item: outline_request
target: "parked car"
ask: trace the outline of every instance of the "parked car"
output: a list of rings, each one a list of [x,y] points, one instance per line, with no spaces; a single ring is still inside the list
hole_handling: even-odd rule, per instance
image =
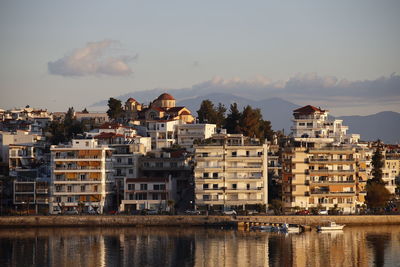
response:
[[[187,210],[186,209],[185,214],[190,215],[200,215],[201,213],[201,211],[197,210]]]
[[[222,212],[224,216],[225,215],[237,215],[236,211],[234,210],[226,210]]]
[[[72,208],[74,209],[66,210],[64,214],[67,215],[78,215],[79,213],[77,209],[76,208]]]
[[[157,215],[158,213],[158,211],[156,210],[149,209],[145,209],[141,211],[143,212],[142,213],[145,215]]]
[[[296,214],[297,215],[308,215],[311,213],[307,210],[299,210],[301,211],[297,211]]]
[[[320,215],[328,215],[328,210],[321,210],[317,213]]]
[[[54,206],[53,208],[53,212],[50,214],[57,215],[58,215],[62,213],[61,208],[58,206]]]

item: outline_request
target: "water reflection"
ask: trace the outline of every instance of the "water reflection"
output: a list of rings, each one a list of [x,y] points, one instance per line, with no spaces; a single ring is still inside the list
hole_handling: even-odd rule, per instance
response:
[[[400,226],[388,226],[386,227],[350,227],[339,233],[332,232],[322,233],[311,232],[287,235],[276,233],[246,232],[228,230],[193,228],[46,228],[24,229],[0,229],[0,266],[112,266],[225,266],[229,267],[242,266],[381,266],[396,266],[400,260]]]

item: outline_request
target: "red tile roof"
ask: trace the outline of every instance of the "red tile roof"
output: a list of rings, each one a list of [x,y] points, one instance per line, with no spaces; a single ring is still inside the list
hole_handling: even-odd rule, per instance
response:
[[[156,99],[161,100],[175,100],[175,98],[171,95],[167,93],[164,93],[162,94]]]
[[[106,139],[120,137],[124,137],[124,135],[120,134],[118,134],[110,132],[103,132],[98,135],[94,136],[95,139]]]
[[[130,98],[126,101],[129,102],[139,102],[134,99],[134,98]]]
[[[309,105],[302,107],[297,109],[292,112],[294,113],[305,114],[322,113],[326,111],[316,107]]]

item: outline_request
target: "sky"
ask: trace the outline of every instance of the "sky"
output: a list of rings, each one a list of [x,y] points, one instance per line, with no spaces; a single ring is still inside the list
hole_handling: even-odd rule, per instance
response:
[[[211,81],[218,81],[215,90],[228,90],[242,86],[244,91],[257,87],[258,97],[268,98],[277,96],[298,104],[324,104],[336,115],[364,115],[386,110],[400,112],[400,1],[371,1],[367,0],[339,1],[155,1],[17,1],[0,1],[0,108],[6,109],[28,105],[53,111],[64,111],[72,105],[77,110],[90,106],[99,101],[133,92],[162,88],[166,90],[202,88],[198,86]]]

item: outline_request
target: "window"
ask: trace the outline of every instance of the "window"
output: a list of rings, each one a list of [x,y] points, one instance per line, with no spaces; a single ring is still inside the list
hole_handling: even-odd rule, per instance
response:
[[[173,168],[177,168],[178,166],[177,162],[170,162],[170,167]]]
[[[250,155],[250,151],[246,151],[246,157],[249,157]]]
[[[94,187],[94,192],[97,192],[98,190],[98,186],[96,184]]]
[[[72,186],[68,186],[67,189],[68,192],[72,192]]]
[[[153,186],[153,190],[160,190],[160,185],[158,184],[154,184]]]
[[[232,184],[232,189],[236,190],[237,188],[237,184]]]
[[[147,193],[139,193],[137,194],[136,195],[136,200],[147,200]]]
[[[205,201],[210,200],[210,195],[203,195],[203,200]]]
[[[85,185],[84,185],[82,186],[81,187],[81,192],[85,192]]]
[[[218,184],[213,184],[213,189],[218,189]]]
[[[163,165],[163,162],[156,162],[155,166],[157,167],[161,167],[162,169]]]
[[[203,173],[203,178],[209,178],[209,173]]]
[[[299,123],[299,126],[305,126],[305,123]]]
[[[140,190],[147,190],[147,184],[140,184]]]
[[[128,190],[133,191],[131,190],[135,190],[135,184],[128,184]]]
[[[247,190],[250,190],[250,184],[247,184],[246,186]]]
[[[129,174],[133,174],[133,169],[129,169]]]
[[[62,188],[60,185],[57,185],[56,188],[56,192],[61,192]]]
[[[209,189],[209,184],[203,184],[203,189]]]
[[[67,202],[73,202],[73,198],[72,197],[68,197],[67,200]]]
[[[144,167],[150,167],[150,166],[149,162],[144,162]]]
[[[159,187],[160,185],[160,190],[165,190],[166,189],[166,185],[164,184],[160,184]]]
[[[133,163],[133,159],[132,158],[128,158],[128,164],[132,165]]]
[[[129,194],[129,200],[134,200],[134,194]]]
[[[159,199],[159,195],[157,193],[153,193],[152,196],[152,200],[158,200]]]
[[[61,197],[56,197],[56,202],[59,203],[61,202]]]
[[[213,173],[213,178],[218,178],[218,173]]]
[[[202,153],[202,157],[208,157],[208,153]]]
[[[80,174],[80,180],[82,181],[86,180],[86,174]]]
[[[237,152],[235,151],[231,153],[232,157],[236,157],[237,156]]]

